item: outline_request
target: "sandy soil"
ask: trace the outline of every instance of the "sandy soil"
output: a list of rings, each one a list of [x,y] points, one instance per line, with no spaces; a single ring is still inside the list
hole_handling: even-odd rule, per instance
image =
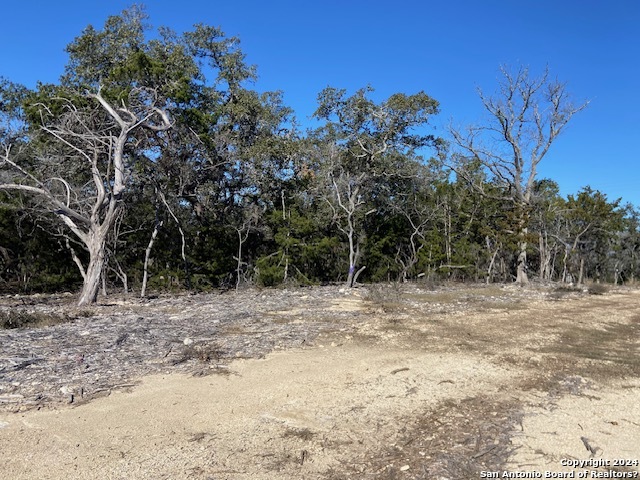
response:
[[[640,446],[640,292],[624,289],[597,296],[551,289],[526,292],[505,288],[464,287],[443,292],[408,288],[381,288],[337,293],[325,310],[358,311],[366,318],[354,330],[325,332],[304,347],[271,353],[262,359],[236,360],[222,373],[196,377],[183,374],[152,375],[142,378],[136,386],[84,404],[0,414],[0,449],[3,458],[0,479],[258,479],[435,478],[448,479],[487,478],[489,472],[565,472],[576,475],[586,470],[589,479],[612,470],[637,477]],[[611,461],[610,466],[576,468],[562,465],[562,459]],[[624,465],[612,465],[616,460],[630,460]]]

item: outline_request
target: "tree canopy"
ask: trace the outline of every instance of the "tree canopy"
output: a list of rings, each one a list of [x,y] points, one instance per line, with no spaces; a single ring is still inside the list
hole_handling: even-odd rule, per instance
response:
[[[66,47],[70,58],[59,82],[29,89],[2,78],[0,84],[0,289],[9,293],[80,288],[79,303],[90,303],[113,288],[138,291],[182,289],[197,290],[258,285],[373,282],[394,280],[524,281],[529,280],[579,282],[591,281],[633,282],[638,274],[639,212],[588,187],[564,198],[554,180],[537,178],[537,167],[572,116],[587,105],[570,103],[564,84],[549,80],[548,72],[534,79],[526,68],[502,70],[503,80],[494,96],[479,95],[489,117],[486,124],[451,130],[449,138],[437,136],[429,121],[439,113],[439,102],[424,92],[396,93],[379,100],[371,86],[352,92],[329,86],[319,93],[315,130],[301,131],[279,92],[256,91],[257,69],[246,63],[238,38],[227,37],[221,29],[201,24],[180,35],[165,27],[152,29],[142,8],[133,7],[107,19],[101,28],[89,26]]]

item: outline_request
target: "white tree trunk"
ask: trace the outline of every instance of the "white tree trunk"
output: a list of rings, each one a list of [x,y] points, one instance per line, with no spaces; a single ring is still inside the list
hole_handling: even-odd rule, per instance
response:
[[[498,243],[491,257],[491,260],[487,270],[486,280],[486,284],[490,284],[492,276],[493,269],[497,255],[501,247],[501,243]],[[488,248],[490,246],[488,236],[487,239],[487,244]]]
[[[527,241],[521,241],[517,243],[519,252],[517,260],[517,266],[516,283],[521,285],[528,284],[528,278],[526,270],[527,266],[527,255],[526,251],[527,247]]]
[[[172,125],[167,112],[156,106],[154,97],[146,89],[133,89],[129,96],[132,106],[109,103],[99,92],[86,94],[87,98],[97,102],[102,108],[98,110],[83,110],[72,105],[67,109],[69,114],[64,121],[40,127],[42,131],[50,135],[70,150],[77,159],[81,159],[93,181],[93,187],[88,184],[74,188],[70,182],[61,177],[41,178],[27,171],[12,159],[11,145],[4,145],[4,152],[0,152],[0,164],[9,168],[18,179],[15,183],[0,183],[0,190],[21,191],[38,197],[44,201],[46,211],[55,213],[61,221],[84,245],[89,253],[89,263],[86,270],[72,249],[72,257],[85,278],[78,304],[84,305],[96,302],[106,259],[106,240],[121,210],[122,195],[126,191],[128,172],[126,161],[125,147],[136,131],[146,129],[154,132],[165,131]],[[63,186],[61,195],[49,187],[52,181]],[[97,129],[94,122],[100,125]]]
[[[103,234],[101,230],[97,232],[91,238],[91,245],[88,246],[90,255],[89,263],[86,269],[86,274],[78,303],[79,306],[91,304],[96,302],[98,295],[101,277],[103,271],[105,260],[105,253],[106,233],[105,229]]]
[[[160,229],[163,225],[163,221],[161,221],[156,223],[149,242],[147,247],[145,251],[145,257],[143,271],[143,279],[141,291],[141,296],[143,299],[146,295],[146,292],[148,280],[148,267],[150,259],[151,251]]]

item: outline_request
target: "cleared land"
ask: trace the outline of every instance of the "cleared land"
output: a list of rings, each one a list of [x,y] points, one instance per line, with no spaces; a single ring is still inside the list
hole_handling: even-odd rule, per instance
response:
[[[112,298],[94,308],[78,310],[67,297],[3,298],[3,319],[40,327],[0,330],[0,451],[4,452],[0,477],[10,479],[273,479],[420,478],[477,479],[485,472],[583,472],[636,472],[640,454],[640,291],[616,288],[599,295],[557,287],[437,286],[367,286],[349,291],[335,287],[164,297],[146,301],[130,298]],[[562,459],[611,461],[609,467],[563,467]],[[630,460],[629,465],[614,465],[615,460]]]

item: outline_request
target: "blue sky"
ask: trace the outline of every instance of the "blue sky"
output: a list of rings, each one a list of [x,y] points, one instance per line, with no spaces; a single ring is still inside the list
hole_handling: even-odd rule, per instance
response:
[[[538,0],[390,1],[332,0],[316,2],[293,1],[191,0],[171,1],[159,0],[145,2],[152,26],[167,25],[180,33],[198,22],[221,27],[229,35],[239,36],[248,62],[258,66],[259,79],[255,86],[259,90],[283,90],[285,99],[303,125],[314,110],[318,91],[329,85],[353,91],[368,84],[376,89],[375,97],[381,99],[395,92],[414,93],[422,89],[441,103],[441,114],[432,120],[437,134],[446,135],[447,124],[479,123],[486,118],[477,95],[477,87],[488,93],[496,88],[501,63],[512,66],[527,65],[536,74],[548,64],[552,75],[565,83],[575,102],[590,100],[590,106],[574,118],[540,166],[540,176],[557,180],[564,195],[576,192],[586,184],[607,194],[611,200],[619,197],[640,207],[640,3],[636,0]],[[66,64],[65,46],[89,24],[100,27],[109,14],[117,14],[133,2],[119,0],[88,2],[75,0],[51,2],[24,0],[3,5],[3,26],[0,30],[0,75],[33,87],[37,81],[55,82]]]

